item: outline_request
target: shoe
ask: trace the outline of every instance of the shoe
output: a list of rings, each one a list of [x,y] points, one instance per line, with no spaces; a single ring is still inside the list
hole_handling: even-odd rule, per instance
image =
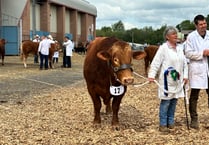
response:
[[[169,129],[174,129],[175,125],[173,124],[169,125],[168,126]]]
[[[194,129],[197,129],[198,131],[199,127],[199,123],[198,120],[191,120],[191,122],[190,127]]]
[[[159,129],[160,132],[165,133],[169,133],[170,132],[167,126],[160,126]]]

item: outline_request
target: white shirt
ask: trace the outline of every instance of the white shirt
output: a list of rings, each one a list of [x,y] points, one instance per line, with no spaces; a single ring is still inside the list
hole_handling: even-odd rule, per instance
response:
[[[46,38],[42,40],[39,44],[39,46],[38,51],[42,53],[41,54],[45,55],[49,55],[49,48],[51,47],[51,43],[55,43],[55,42],[49,39]]]

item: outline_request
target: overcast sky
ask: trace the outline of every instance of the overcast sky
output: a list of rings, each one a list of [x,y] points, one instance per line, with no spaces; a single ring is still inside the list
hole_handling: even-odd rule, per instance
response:
[[[110,26],[115,23],[117,23],[120,19],[124,25],[126,30],[133,28],[138,28],[140,29],[146,26],[151,26],[155,29],[159,28],[163,25],[171,25],[175,26],[185,20],[193,21],[194,16],[198,14],[202,14],[206,17],[209,13],[209,0],[101,0],[103,1],[97,0],[87,0],[90,4],[94,5],[97,9],[96,28],[99,29],[104,26]]]

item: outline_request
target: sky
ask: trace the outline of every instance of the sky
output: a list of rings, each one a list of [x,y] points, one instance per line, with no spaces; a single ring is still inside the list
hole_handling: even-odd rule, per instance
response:
[[[209,13],[209,0],[101,0],[103,1],[97,0],[85,0],[97,8],[96,29],[100,29],[105,26],[110,27],[114,24],[121,20],[124,24],[126,31],[132,28],[136,28],[140,29],[146,27],[152,27],[153,29],[157,29],[164,25],[169,25],[175,26],[185,20],[193,21],[194,17],[198,14],[202,14],[206,17]]]

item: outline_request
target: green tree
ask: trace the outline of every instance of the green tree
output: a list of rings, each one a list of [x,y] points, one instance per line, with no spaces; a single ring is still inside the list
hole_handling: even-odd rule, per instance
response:
[[[183,21],[179,24],[176,26],[179,31],[184,30],[191,30],[195,29],[195,27],[192,21],[191,23],[190,20],[185,20]]]
[[[112,25],[112,30],[115,32],[124,32],[125,30],[125,28],[123,23],[120,19],[118,22]]]

